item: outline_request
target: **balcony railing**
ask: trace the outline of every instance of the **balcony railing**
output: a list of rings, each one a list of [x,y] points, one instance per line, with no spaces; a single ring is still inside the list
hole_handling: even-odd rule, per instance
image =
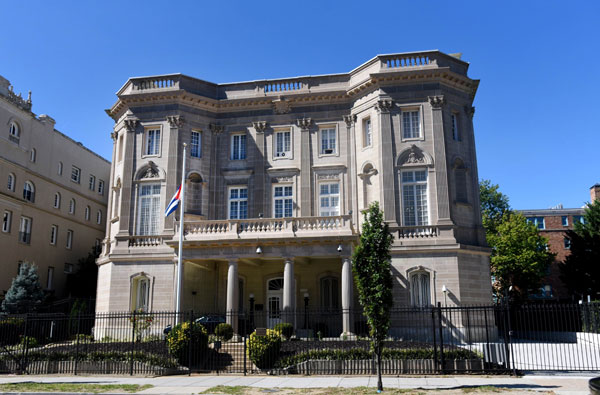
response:
[[[141,91],[161,89],[179,89],[180,76],[178,75],[173,76],[162,76],[145,78],[135,79],[132,80],[133,86],[133,91]]]
[[[433,238],[439,236],[439,230],[437,226],[405,226],[398,229],[398,239],[412,239],[429,238]]]
[[[130,248],[149,247],[159,246],[163,244],[163,236],[148,235],[150,236],[143,236],[137,235],[139,236],[133,236],[129,237],[128,245]]]

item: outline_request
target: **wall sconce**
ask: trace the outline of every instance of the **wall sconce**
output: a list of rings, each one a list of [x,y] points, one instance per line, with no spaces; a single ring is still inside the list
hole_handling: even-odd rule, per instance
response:
[[[337,252],[340,253],[343,251],[343,248],[341,244],[339,244],[337,248]]]
[[[256,254],[258,254],[258,255],[262,254],[262,249],[259,245],[256,249]]]

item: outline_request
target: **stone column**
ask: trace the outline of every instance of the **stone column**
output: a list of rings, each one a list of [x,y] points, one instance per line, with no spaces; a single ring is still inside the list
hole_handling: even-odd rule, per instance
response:
[[[171,115],[166,117],[166,119],[170,126],[169,138],[168,139],[169,143],[167,155],[168,159],[168,167],[166,170],[166,190],[162,197],[168,202],[178,188],[181,178],[178,174],[181,168],[181,163],[183,159],[179,154],[182,150],[181,143],[181,139],[179,135],[179,131],[183,125],[184,121],[183,117],[179,115]],[[175,215],[169,215],[165,220],[164,229],[174,229],[174,225]],[[186,208],[182,208],[180,212],[184,212]],[[163,135],[163,142],[167,140]]]
[[[112,225],[112,218],[120,214],[117,212],[113,212],[116,203],[118,207],[118,201],[121,197],[116,198],[114,193],[115,185],[115,166],[118,160],[117,156],[118,132],[112,132],[111,137],[113,141],[113,149],[111,167],[109,180],[107,182],[108,188],[104,188],[108,191],[108,201],[106,217],[106,230],[105,237],[102,241],[102,246],[103,246],[101,255],[105,255],[109,253],[109,248],[112,237],[111,231]],[[90,210],[90,218],[92,214]]]
[[[350,115],[345,115],[343,118],[346,124],[347,134],[347,167],[348,181],[347,185],[348,201],[348,207],[353,211],[352,218],[355,224],[358,224],[358,191],[357,186],[358,182],[356,156],[356,144],[355,127],[357,116],[352,114]]]
[[[301,129],[301,145],[300,178],[301,182],[300,189],[300,215],[303,217],[312,216],[312,204],[313,204],[311,172],[311,150],[310,127],[312,123],[312,118],[303,118],[297,120],[297,124]]]
[[[381,207],[384,212],[384,220],[392,222],[396,226],[396,193],[394,168],[393,141],[390,109],[391,110],[393,103],[391,99],[382,99],[377,102],[375,108],[378,112],[379,118],[380,140],[379,149],[381,180],[380,188],[382,201]]]
[[[447,167],[445,139],[443,127],[443,116],[442,111],[445,100],[444,96],[429,96],[429,101],[431,106],[432,112],[433,142],[434,146],[434,163],[436,183],[436,191],[438,207],[438,224],[443,225],[451,225],[452,221],[450,217],[450,210],[449,205],[450,199],[448,185],[448,180]]]
[[[139,123],[139,119],[134,117],[130,117],[124,120],[124,124],[126,129],[124,141],[125,146],[123,162],[123,171],[121,195],[121,201],[119,217],[119,228],[117,236],[125,236],[129,235],[132,218],[130,218],[132,200],[137,198],[137,196],[132,196],[132,181],[134,176],[133,171],[133,165],[135,153],[135,146],[136,130]]]
[[[341,275],[342,279],[342,306],[343,334],[347,335],[353,333],[353,320],[352,316],[353,302],[353,287],[352,264],[350,257],[344,257],[342,260],[342,271]]]
[[[283,308],[282,317],[284,322],[289,322],[293,323],[293,316],[295,308],[295,292],[294,269],[294,263],[293,259],[289,258],[285,258],[284,265],[284,273],[283,278],[284,282],[283,287]]]
[[[267,127],[267,121],[259,121],[257,122],[253,122],[253,126],[256,132],[255,142],[256,146],[256,157],[254,161],[254,186],[252,189],[253,196],[251,197],[252,201],[252,208],[250,211],[250,217],[258,218],[258,214],[262,212],[265,217],[265,198],[267,194],[265,190],[266,185],[265,174],[265,166],[267,162],[265,155],[266,155],[265,142],[265,130]]]
[[[238,313],[239,290],[238,267],[237,260],[230,260],[228,264],[227,289],[226,308],[226,322],[232,326],[234,333],[238,333]]]

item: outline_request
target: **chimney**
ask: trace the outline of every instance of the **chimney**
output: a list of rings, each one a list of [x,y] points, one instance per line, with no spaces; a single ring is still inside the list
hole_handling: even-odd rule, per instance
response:
[[[600,183],[597,183],[591,187],[590,190],[590,200],[592,203],[597,200],[600,200]]]

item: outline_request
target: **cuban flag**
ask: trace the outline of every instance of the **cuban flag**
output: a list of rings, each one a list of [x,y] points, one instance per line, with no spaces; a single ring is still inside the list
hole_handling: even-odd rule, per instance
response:
[[[167,206],[165,212],[165,217],[169,216],[172,212],[176,210],[181,200],[181,192],[182,186],[180,185],[176,192]]]

